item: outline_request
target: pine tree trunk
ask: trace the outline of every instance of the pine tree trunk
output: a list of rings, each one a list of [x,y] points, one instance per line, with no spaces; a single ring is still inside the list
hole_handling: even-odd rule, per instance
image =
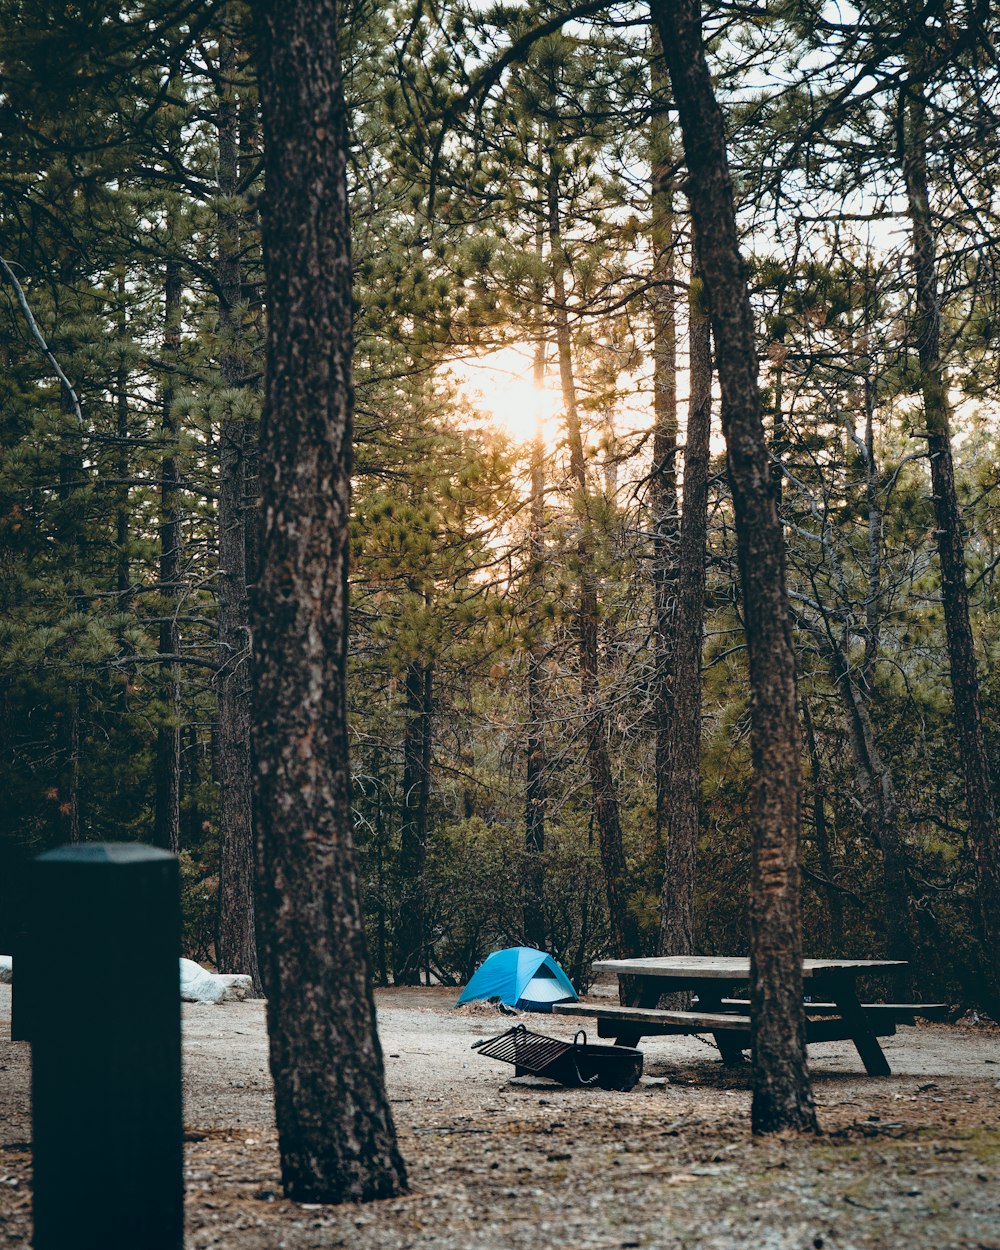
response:
[[[703,640],[711,414],[712,369],[710,327],[695,266],[689,305],[689,361],[690,395],[683,478],[683,508],[679,540],[676,592],[678,603],[673,662],[673,705],[667,741],[667,772],[665,783],[670,800],[666,824],[664,876],[661,897],[660,951],[665,955],[692,954],[694,948],[695,861],[700,828],[701,790],[701,665]]]
[[[654,676],[652,702],[655,731],[655,823],[657,847],[664,846],[671,798],[669,752],[673,691],[674,633],[678,602],[677,577],[679,522],[677,476],[678,411],[677,396],[677,348],[675,279],[674,156],[667,110],[669,87],[660,39],[653,28],[650,67],[653,106],[650,124],[651,170],[651,195],[652,301],[654,419],[650,503],[653,539],[651,568],[653,587],[654,629]]]
[[[79,682],[71,682],[68,688],[65,710],[62,714],[62,730],[64,759],[59,787],[59,839],[61,843],[75,844],[81,841],[80,810],[80,738],[81,716],[81,686]]]
[[[722,114],[716,101],[703,45],[699,0],[651,0],[651,10],[660,32],[680,120],[689,179],[688,193],[716,348],[729,479],[733,498],[750,674],[753,777],[752,808],[753,859],[751,897],[751,1004],[753,1043],[753,1130],[758,1133],[790,1128],[815,1129],[816,1121],[806,1064],[801,965],[802,954],[798,852],[799,824],[799,754],[793,647],[785,584],[784,545],[763,426],[753,319],[737,233]]]
[[[404,734],[404,759],[398,904],[399,908],[394,938],[394,982],[403,985],[418,985],[425,956],[425,863],[430,784],[430,761],[433,711],[432,667],[413,662],[408,666],[406,677],[406,722]]]
[[[531,492],[529,518],[527,592],[529,611],[526,682],[527,686],[528,724],[525,757],[526,774],[524,843],[525,863],[522,917],[524,943],[542,950],[546,941],[544,863],[546,807],[546,775],[544,661],[541,604],[544,596],[545,532],[545,450],[543,429],[539,426],[535,433],[531,458]],[[536,392],[541,395],[545,386],[546,336],[543,311],[545,294],[543,271],[546,189],[541,177],[537,187],[538,201],[534,245],[540,272],[534,290],[536,315],[533,381]],[[539,166],[544,164],[544,145],[539,142]]]
[[[74,613],[84,613],[87,603],[80,580],[83,567],[83,528],[85,517],[82,505],[87,474],[84,467],[82,430],[74,419],[75,411],[69,393],[63,387],[60,402],[67,425],[64,447],[59,456],[58,510],[55,527],[55,535],[60,550],[69,554],[67,587]],[[58,790],[58,835],[61,843],[78,843],[81,839],[80,802],[81,709],[84,685],[79,679],[67,683],[64,710],[58,714],[61,762]]]
[[[262,994],[256,947],[254,880],[254,837],[252,815],[250,647],[247,553],[246,449],[251,436],[240,392],[246,390],[242,337],[241,220],[233,204],[238,188],[238,116],[234,82],[237,70],[236,48],[225,33],[219,38],[219,73],[223,93],[218,105],[218,187],[223,206],[219,214],[219,369],[225,394],[219,436],[220,472],[218,514],[219,581],[217,602],[219,639],[218,700],[218,758],[220,853],[219,920],[217,959],[220,972],[251,975],[254,995]]]
[[[530,604],[529,637],[527,655],[528,728],[526,746],[525,831],[525,875],[523,917],[524,941],[528,946],[545,949],[544,879],[543,857],[545,848],[546,762],[544,731],[543,647],[539,602],[544,592],[542,581],[545,552],[544,525],[544,446],[541,433],[537,433],[532,449],[531,470],[532,489],[530,511],[528,592]]]
[[[386,855],[388,836],[384,799],[386,788],[382,774],[382,751],[378,748],[371,765],[376,787],[376,810],[374,824],[375,877],[376,881],[376,902],[375,969],[379,986],[386,987],[389,983],[389,941],[387,900]]]
[[[124,616],[130,608],[129,514],[129,488],[126,481],[129,475],[128,443],[129,433],[128,369],[125,352],[128,341],[128,328],[126,316],[127,291],[124,274],[117,279],[119,348],[119,358],[116,372],[115,399],[117,451],[115,468],[118,479],[116,509],[116,611]],[[121,640],[123,651],[126,644]]]
[[[963,768],[968,816],[968,839],[975,869],[984,939],[995,993],[1000,991],[1000,841],[990,765],[985,748],[975,650],[970,618],[961,513],[956,493],[951,444],[949,404],[941,351],[940,304],[937,286],[935,247],[929,201],[926,104],[919,85],[908,102],[904,130],[903,168],[912,236],[912,255],[916,294],[916,325],[941,581],[941,586],[955,713],[955,729]]]
[[[189,846],[196,846],[202,835],[202,825],[203,817],[199,799],[199,790],[201,779],[200,757],[201,749],[199,744],[198,727],[193,724],[187,724],[184,731],[182,751],[184,806],[182,810],[184,843]]]
[[[867,832],[879,850],[882,858],[887,936],[887,958],[910,962],[913,956],[913,946],[905,844],[899,828],[898,808],[893,777],[880,752],[866,701],[858,688],[844,646],[828,636],[821,643],[829,659],[831,675],[846,710],[852,747],[857,767],[858,786],[862,802],[862,819]],[[894,973],[893,991],[901,1000],[908,1000],[911,989],[911,979],[908,969]]]
[[[782,466],[788,450],[786,434],[784,410],[784,369],[782,360],[775,364],[773,376],[774,382],[774,399],[771,450],[776,504],[781,514],[783,499],[783,477]],[[781,306],[779,298],[779,311]]]
[[[399,1195],[407,1186],[386,1091],[360,903],[352,825],[346,701],[351,430],[351,265],[346,174],[349,135],[339,61],[337,16],[332,0],[258,0],[254,7],[265,154],[265,263],[269,313],[266,398],[261,437],[262,532],[259,577],[252,606],[259,932],[283,1180],[287,1197],[300,1202],[362,1201]]]
[[[259,559],[260,505],[258,426],[256,421],[244,442],[243,461],[245,563],[248,585],[252,585],[256,580]],[[238,99],[239,147],[237,170],[240,182],[245,185],[253,177],[260,160],[260,128],[257,104],[252,92],[241,92]],[[263,294],[259,286],[247,273],[248,265],[244,261],[241,274],[241,291],[245,306],[243,321],[245,339],[252,343],[252,351],[243,350],[244,368],[257,373],[265,336]],[[259,209],[254,201],[241,206],[244,235],[243,241],[244,255],[247,241],[252,240],[258,248],[261,229]],[[255,251],[252,262],[253,270],[259,269],[259,252]]]
[[[553,282],[554,314],[562,396],[570,458],[570,473],[575,485],[575,509],[579,533],[577,549],[580,582],[578,616],[581,692],[584,705],[586,748],[607,897],[611,943],[614,956],[622,958],[640,954],[638,924],[628,905],[628,877],[616,791],[607,741],[606,723],[600,693],[598,631],[599,608],[593,572],[593,541],[581,426],[576,396],[561,237],[557,178],[550,172],[548,187],[548,220]],[[623,1001],[629,994],[629,985],[624,981],[619,984]]]
[[[808,702],[803,698],[801,704],[802,718],[810,764],[812,787],[814,833],[818,860],[823,877],[822,886],[827,902],[830,924],[831,954],[835,956],[844,950],[844,918],[842,898],[834,882],[834,864],[826,812],[827,791],[823,775],[822,765]]]
[[[879,497],[879,479],[874,440],[875,387],[872,375],[872,363],[870,358],[865,360],[864,393],[865,414],[864,455],[866,495],[868,554],[868,584],[866,598],[866,617],[864,655],[862,666],[862,675],[866,697],[870,700],[874,692],[875,667],[880,643],[880,616],[882,592],[882,565],[883,515]]]
[[[178,606],[180,530],[177,495],[178,477],[175,455],[178,430],[175,403],[175,383],[174,376],[180,347],[182,308],[182,277],[179,261],[171,254],[165,262],[163,364],[165,374],[161,400],[161,427],[162,455],[160,476],[159,553],[160,604],[159,653],[167,658],[178,654],[180,642],[176,615]],[[157,846],[175,853],[179,848],[180,816],[180,669],[176,663],[166,658],[161,666],[166,719],[162,719],[157,729],[154,767],[155,793],[153,843]],[[169,210],[167,227],[168,247],[174,248],[176,220],[175,210]]]
[[[117,476],[115,518],[115,570],[116,610],[121,621],[117,634],[119,655],[125,656],[134,653],[134,647],[127,638],[126,623],[133,599],[130,584],[129,529],[129,455],[128,451],[129,431],[128,369],[126,361],[126,347],[128,333],[125,302],[127,297],[124,274],[117,279],[118,311],[118,336],[119,354],[114,391],[116,419],[116,441],[115,471]],[[121,683],[116,693],[117,709],[123,718],[127,715],[129,702],[129,684],[126,678]]]

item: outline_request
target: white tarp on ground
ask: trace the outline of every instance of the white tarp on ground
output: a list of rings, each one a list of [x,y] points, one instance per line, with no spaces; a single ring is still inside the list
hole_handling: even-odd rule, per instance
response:
[[[219,974],[213,973],[191,960],[181,958],[180,963],[180,987],[182,1000],[187,1002],[214,1003],[244,1000],[252,987],[252,979],[249,975]]]

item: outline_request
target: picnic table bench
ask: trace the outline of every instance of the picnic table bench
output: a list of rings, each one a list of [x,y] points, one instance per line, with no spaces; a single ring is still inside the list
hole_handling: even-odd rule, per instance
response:
[[[711,1034],[727,1066],[743,1062],[743,1051],[751,1047],[750,1002],[733,996],[736,987],[750,980],[750,960],[744,957],[673,956],[669,957],[595,961],[593,968],[630,978],[636,987],[637,1006],[606,1005],[594,1003],[556,1003],[552,1010],[563,1015],[596,1017],[599,1036],[613,1038],[617,1044],[635,1046],[644,1036]],[[877,1038],[895,1034],[897,1024],[914,1024],[916,1017],[942,1018],[946,1004],[897,1003],[862,1004],[857,997],[856,983],[858,976],[895,970],[906,965],[902,961],[805,959],[803,965],[807,1043],[852,1040],[869,1075],[890,1075],[890,1069]],[[688,1010],[661,1010],[656,1006],[663,994],[678,991],[694,991],[698,999]],[[815,995],[831,1001],[811,1001]]]

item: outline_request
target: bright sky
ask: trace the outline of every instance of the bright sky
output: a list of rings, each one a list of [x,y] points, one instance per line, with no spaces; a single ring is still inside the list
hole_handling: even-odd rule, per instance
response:
[[[561,405],[557,379],[549,369],[542,389],[534,385],[532,350],[510,345],[474,360],[456,362],[450,368],[451,375],[469,404],[519,444],[532,442],[540,428],[546,447],[554,447],[559,440]]]
[[[451,377],[472,409],[503,430],[516,444],[525,445],[532,442],[540,426],[546,448],[552,452],[563,438],[561,394],[558,373],[553,361],[548,364],[543,389],[536,388],[533,381],[533,346],[511,345],[476,358],[453,363],[449,369]],[[650,378],[636,375],[630,379],[623,378],[624,387],[615,411],[615,424],[618,435],[628,437],[652,427],[653,419]],[[686,417],[688,375],[682,350],[678,371],[680,440],[683,444]],[[718,404],[716,399],[711,453],[719,454],[725,445],[718,426]]]

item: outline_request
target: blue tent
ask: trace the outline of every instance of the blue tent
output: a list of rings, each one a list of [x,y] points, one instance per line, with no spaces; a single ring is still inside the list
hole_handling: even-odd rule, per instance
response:
[[[458,1000],[457,1005],[472,1001],[498,998],[504,1003],[524,1010],[551,1011],[552,1002],[576,1000],[578,996],[564,971],[548,953],[527,947],[513,947],[492,953],[476,971]]]

